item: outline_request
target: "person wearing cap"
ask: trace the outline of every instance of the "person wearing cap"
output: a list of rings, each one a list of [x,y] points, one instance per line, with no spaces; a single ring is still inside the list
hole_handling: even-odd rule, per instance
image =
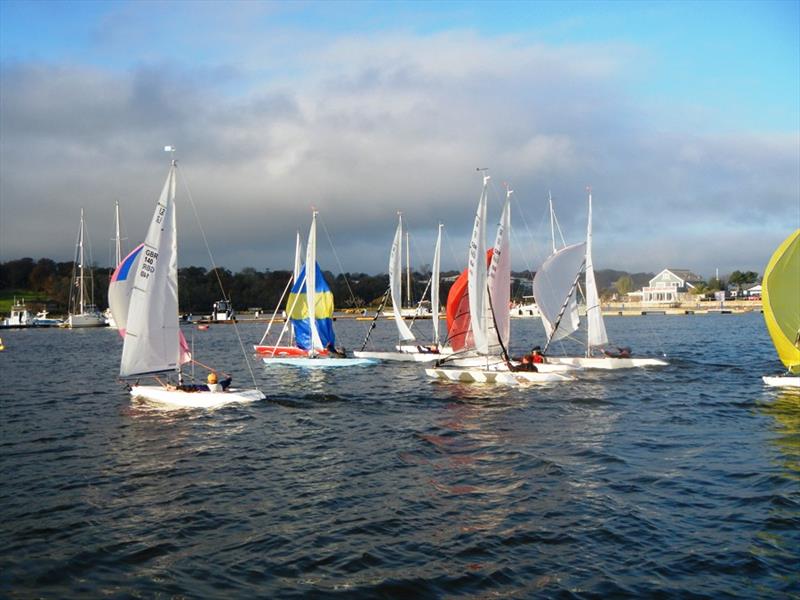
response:
[[[544,356],[541,352],[541,347],[537,346],[532,349],[531,354],[531,360],[533,363],[540,364],[546,362]]]

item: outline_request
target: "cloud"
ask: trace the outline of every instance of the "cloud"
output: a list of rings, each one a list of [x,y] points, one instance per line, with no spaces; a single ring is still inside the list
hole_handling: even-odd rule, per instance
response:
[[[659,131],[660,116],[636,100],[631,79],[637,71],[637,48],[620,45],[547,46],[515,37],[489,37],[467,31],[425,35],[386,33],[312,41],[310,33],[297,37],[297,52],[280,69],[268,54],[260,65],[251,43],[227,48],[228,61],[190,67],[159,59],[128,68],[12,61],[2,62],[0,168],[0,261],[25,255],[70,258],[80,206],[86,206],[92,236],[99,241],[110,237],[113,200],[120,199],[130,238],[141,237],[166,173],[167,157],[159,153],[164,144],[176,144],[187,187],[179,189],[182,264],[209,264],[187,198],[194,199],[217,263],[230,267],[287,268],[292,260],[294,230],[306,231],[312,206],[317,207],[337,249],[334,257],[321,231],[320,252],[325,268],[337,269],[337,256],[347,271],[385,272],[396,211],[403,210],[412,232],[417,263],[429,263],[437,221],[444,222],[453,248],[443,255],[461,257],[462,267],[481,181],[475,167],[490,167],[494,183],[493,219],[498,215],[505,180],[516,190],[515,236],[530,255],[513,260],[515,268],[538,265],[547,246],[546,196],[552,190],[561,224],[571,241],[584,235],[586,184],[594,186],[596,266],[640,271],[678,265],[708,274],[712,268],[761,270],[772,249],[800,220],[800,148],[797,132],[703,134],[689,115],[679,130]]]

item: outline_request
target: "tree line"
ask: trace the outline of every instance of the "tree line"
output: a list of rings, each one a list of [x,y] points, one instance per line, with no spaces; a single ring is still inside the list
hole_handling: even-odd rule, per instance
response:
[[[202,314],[209,312],[214,302],[223,298],[223,289],[238,311],[252,308],[273,309],[278,303],[292,274],[285,270],[258,270],[249,267],[235,273],[225,268],[209,269],[203,267],[191,266],[179,269],[179,302],[181,311]],[[46,299],[47,308],[52,311],[63,312],[67,311],[75,266],[74,261],[58,262],[48,258],[23,258],[0,263],[0,290],[33,292]],[[379,304],[388,287],[388,274],[345,273],[337,275],[325,270],[324,276],[333,292],[337,309],[374,307]],[[595,271],[601,297],[608,297],[615,293],[621,296],[647,285],[653,273],[636,273],[608,269]],[[758,274],[751,271],[734,271],[726,280],[713,278],[698,287],[698,293],[724,289],[728,283],[741,286],[758,281]],[[95,267],[93,271],[93,294],[96,305],[102,310],[107,306],[107,290],[113,269]],[[534,273],[529,271],[513,272],[512,298],[519,301],[532,293],[530,286]],[[412,279],[413,299],[419,300],[427,288],[430,276],[429,272],[415,272]],[[457,271],[442,272],[440,296],[445,299]]]

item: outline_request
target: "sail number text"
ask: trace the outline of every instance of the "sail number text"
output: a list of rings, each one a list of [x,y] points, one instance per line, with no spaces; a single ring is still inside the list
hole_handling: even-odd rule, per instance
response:
[[[158,253],[146,248],[140,272],[140,277],[147,279],[151,274],[155,272],[155,267],[158,257]]]

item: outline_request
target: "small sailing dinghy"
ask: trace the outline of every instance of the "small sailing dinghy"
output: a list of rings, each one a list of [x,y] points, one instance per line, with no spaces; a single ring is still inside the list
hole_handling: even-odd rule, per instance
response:
[[[260,390],[223,389],[217,382],[207,385],[182,385],[181,366],[192,361],[188,345],[179,328],[177,253],[177,235],[175,205],[176,171],[177,163],[173,160],[144,242],[123,259],[113,274],[109,290],[109,302],[120,332],[124,339],[120,370],[120,378],[154,377],[160,385],[141,385],[137,382],[130,387],[131,396],[177,407],[198,408],[215,408],[237,402],[247,402],[266,399]],[[177,373],[178,386],[161,380],[159,375]]]
[[[581,273],[585,272],[586,318],[587,340],[585,357],[547,356],[548,364],[563,364],[585,368],[610,370],[654,366],[667,366],[667,362],[658,358],[630,357],[627,349],[612,351],[605,348],[609,342],[601,310],[601,306],[596,284],[592,256],[592,198],[590,190],[588,202],[587,242],[572,245],[556,250],[547,258],[534,277],[533,290],[547,337],[544,352],[556,341],[566,338],[579,329],[580,323],[576,295]],[[552,220],[552,202],[550,207]]]
[[[779,357],[787,370],[783,375],[763,376],[764,383],[772,387],[800,388],[800,227],[782,242],[772,256],[765,270],[762,285],[763,312],[767,328]]]
[[[453,352],[451,347],[442,346],[439,336],[439,302],[441,237],[442,225],[438,225],[438,231],[434,254],[431,279],[431,319],[433,327],[433,342],[430,346],[418,344],[415,335],[405,321],[401,310],[402,284],[401,256],[402,232],[402,214],[398,213],[398,224],[390,254],[389,269],[389,292],[392,309],[391,313],[398,331],[399,343],[396,347],[398,351],[365,351],[368,340],[382,307],[379,308],[360,351],[355,351],[353,356],[388,361],[411,362],[433,362]]]
[[[333,295],[316,260],[316,231],[317,211],[313,211],[306,252],[305,265],[298,269],[298,262],[296,258],[295,273],[292,288],[287,301],[287,311],[288,318],[277,342],[274,346],[262,345],[269,332],[269,326],[260,345],[255,346],[257,353],[261,355],[265,365],[288,365],[307,368],[319,368],[353,366],[375,364],[373,359],[347,357],[335,348],[335,334],[333,324],[334,300]],[[286,332],[290,325],[294,336],[294,346],[280,346],[281,339]],[[296,256],[299,256],[299,238]]]
[[[472,383],[496,383],[510,385],[559,382],[570,380],[569,376],[555,372],[518,371],[507,352],[510,335],[510,316],[509,312],[511,263],[509,239],[510,231],[510,201],[512,190],[508,189],[496,237],[494,247],[486,252],[485,228],[487,207],[487,188],[490,177],[485,174],[482,193],[478,205],[470,246],[467,271],[452,286],[448,298],[448,334],[455,353],[438,362],[435,367],[426,369],[426,374],[434,379]]]

